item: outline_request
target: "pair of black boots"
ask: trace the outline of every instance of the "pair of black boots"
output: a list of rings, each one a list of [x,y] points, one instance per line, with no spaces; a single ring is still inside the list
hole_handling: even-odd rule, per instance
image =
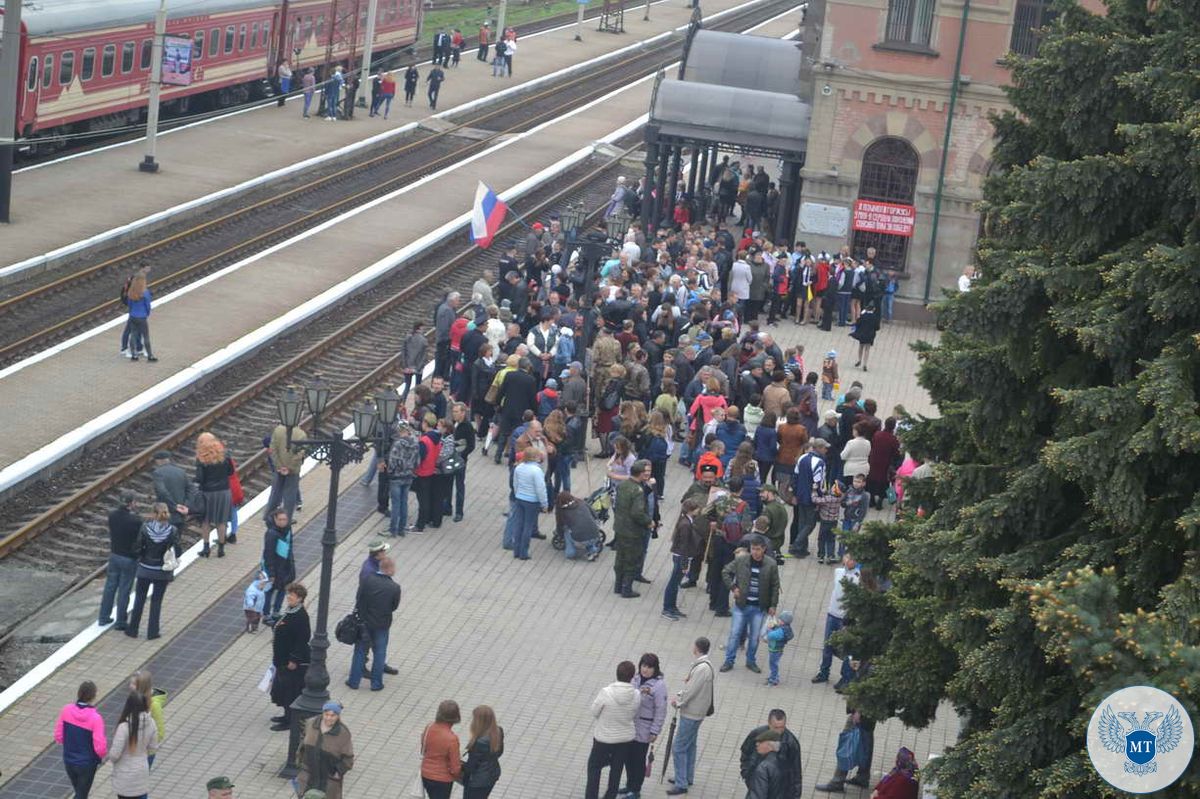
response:
[[[634,577],[623,577],[616,575],[614,582],[614,593],[619,595],[623,598],[636,598],[641,596],[633,590]]]
[[[225,543],[218,542],[217,547],[217,557],[222,559],[225,555],[225,550],[224,548],[226,543],[232,545],[237,543],[237,538],[236,533],[227,535]],[[203,548],[200,554],[200,557],[209,558],[211,554],[209,539],[206,534],[203,539]]]

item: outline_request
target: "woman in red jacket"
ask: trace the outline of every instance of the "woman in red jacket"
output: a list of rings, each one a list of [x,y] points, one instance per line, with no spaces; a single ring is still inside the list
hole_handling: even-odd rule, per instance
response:
[[[901,747],[898,752],[895,766],[876,786],[870,799],[917,799],[918,793],[918,786],[916,778],[917,765],[914,754],[907,748]]]

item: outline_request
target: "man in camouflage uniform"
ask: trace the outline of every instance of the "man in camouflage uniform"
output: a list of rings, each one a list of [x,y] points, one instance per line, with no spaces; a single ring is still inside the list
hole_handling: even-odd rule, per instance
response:
[[[632,589],[634,578],[638,576],[646,539],[653,522],[648,510],[643,484],[650,475],[650,462],[644,459],[633,462],[629,479],[619,482],[614,503],[614,538],[616,551],[614,593],[618,593],[624,598],[634,598],[641,596]]]

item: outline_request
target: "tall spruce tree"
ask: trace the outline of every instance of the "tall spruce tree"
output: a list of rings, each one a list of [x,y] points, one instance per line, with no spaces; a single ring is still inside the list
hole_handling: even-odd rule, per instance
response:
[[[869,714],[920,726],[952,705],[962,719],[961,736],[935,767],[940,799],[1124,797],[1095,774],[1085,753],[1086,725],[1100,698],[1121,687],[1148,683],[1176,695],[1200,725],[1200,66],[1200,0],[1110,0],[1102,17],[1065,2],[1034,59],[1014,61],[1009,95],[1016,110],[996,120],[996,169],[985,190],[985,232],[980,249],[981,281],[938,309],[944,332],[937,346],[922,346],[919,379],[935,401],[939,416],[916,420],[904,443],[919,458],[937,461],[932,479],[912,483],[913,504],[925,509],[892,526],[869,525],[851,545],[891,583],[881,595],[852,590],[848,608],[859,623],[842,634],[852,651],[871,659],[875,670],[851,692]],[[1156,796],[1200,796],[1199,757],[1181,780]]]

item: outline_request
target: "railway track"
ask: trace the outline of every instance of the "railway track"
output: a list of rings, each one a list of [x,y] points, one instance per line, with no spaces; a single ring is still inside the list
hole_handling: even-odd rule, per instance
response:
[[[359,155],[317,177],[305,176],[285,186],[271,186],[237,201],[234,209],[214,213],[132,245],[122,244],[90,264],[76,259],[50,274],[0,288],[0,366],[11,364],[124,313],[115,289],[125,275],[144,265],[150,267],[151,289],[159,297],[345,212],[483,150],[505,136],[530,129],[561,114],[564,109],[583,104],[662,67],[676,56],[676,38],[668,36],[663,43],[600,66],[585,76],[567,77],[513,103],[465,114],[446,129],[428,133],[419,132]],[[713,28],[739,31],[779,13],[794,4],[786,0],[758,5],[720,20]]]

